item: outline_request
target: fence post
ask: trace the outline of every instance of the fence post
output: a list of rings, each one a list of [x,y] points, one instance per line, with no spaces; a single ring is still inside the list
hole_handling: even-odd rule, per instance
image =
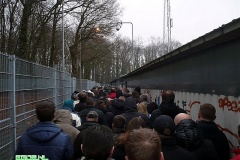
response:
[[[54,78],[54,89],[53,93],[54,101],[55,106],[57,106],[57,67],[55,64],[54,69],[54,76],[53,74]]]
[[[9,70],[10,76],[9,81],[10,95],[9,103],[10,105],[10,114],[12,129],[12,144],[13,142],[12,153],[16,152],[15,151],[17,146],[16,141],[16,125],[17,127],[16,120],[16,99],[15,95],[16,89],[16,59],[15,55],[10,55],[9,58]]]

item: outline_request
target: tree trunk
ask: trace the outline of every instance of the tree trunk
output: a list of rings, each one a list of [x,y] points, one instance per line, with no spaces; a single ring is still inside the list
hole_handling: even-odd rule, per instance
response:
[[[72,65],[72,75],[75,77],[79,78],[79,75],[77,71],[78,71],[78,67],[77,60],[78,62],[77,55],[79,54],[78,51],[79,53],[78,49],[78,45],[75,44],[69,47],[71,57]]]
[[[28,33],[28,24],[29,18],[31,15],[31,11],[33,3],[34,2],[29,1],[25,1],[24,7],[23,9],[23,13],[21,19],[20,25],[19,36],[18,45],[17,56],[22,58],[24,59],[28,59],[29,55],[27,50],[28,44],[28,39],[27,41]]]

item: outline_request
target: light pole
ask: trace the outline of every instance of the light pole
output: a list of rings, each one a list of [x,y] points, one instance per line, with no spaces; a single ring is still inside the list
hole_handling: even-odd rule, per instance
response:
[[[123,23],[130,24],[131,24],[132,28],[132,55],[134,52],[133,39],[133,23],[131,22],[119,22],[117,23],[121,25],[117,27],[120,27],[118,28],[117,29],[118,32],[122,26]]]
[[[65,43],[64,38],[64,0],[62,0],[62,70],[65,71],[65,60],[64,47]]]

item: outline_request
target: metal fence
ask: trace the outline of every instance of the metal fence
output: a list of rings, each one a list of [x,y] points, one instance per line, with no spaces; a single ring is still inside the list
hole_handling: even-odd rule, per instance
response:
[[[16,150],[17,141],[26,129],[31,126],[37,122],[35,115],[35,103],[45,100],[49,100],[53,101],[58,109],[62,106],[64,100],[66,100],[70,98],[72,92],[77,89],[83,89],[87,90],[94,86],[99,84],[92,81],[86,80],[78,80],[70,75],[71,74],[57,70],[56,68],[52,68],[30,62],[17,58],[13,55],[5,55],[0,53],[0,160],[11,159],[14,157],[15,148]]]

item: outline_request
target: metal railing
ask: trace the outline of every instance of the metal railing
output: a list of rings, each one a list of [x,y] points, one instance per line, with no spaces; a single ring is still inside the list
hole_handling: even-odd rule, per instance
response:
[[[71,77],[71,74],[57,70],[56,68],[52,68],[48,67],[38,64],[26,61],[18,58],[13,55],[5,55],[0,53],[0,159],[13,159],[17,144],[17,141],[26,129],[36,123],[37,121],[35,114],[35,103],[45,100],[50,100],[54,102],[57,109],[61,108],[64,100],[70,99],[72,92],[77,89],[83,89],[87,90],[98,84],[92,81],[86,80],[79,80],[74,77]]]

